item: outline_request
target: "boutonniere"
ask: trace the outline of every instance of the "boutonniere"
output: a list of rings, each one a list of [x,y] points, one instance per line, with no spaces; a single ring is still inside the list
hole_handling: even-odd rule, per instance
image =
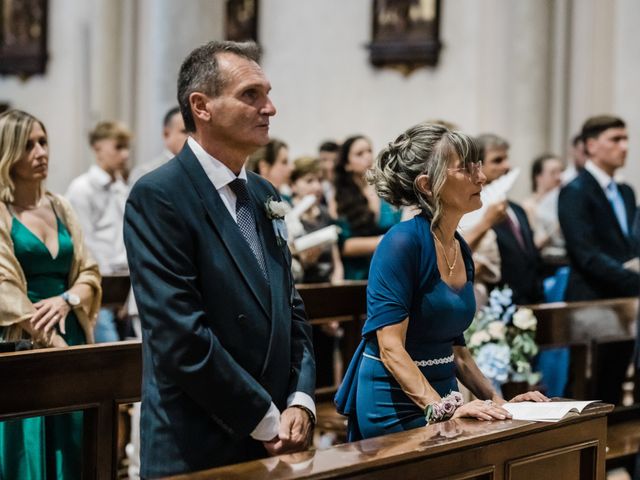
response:
[[[265,202],[265,210],[268,218],[271,220],[278,245],[282,246],[286,244],[288,240],[288,236],[286,224],[284,219],[286,215],[291,209],[288,203],[281,201],[277,201],[270,195]]]

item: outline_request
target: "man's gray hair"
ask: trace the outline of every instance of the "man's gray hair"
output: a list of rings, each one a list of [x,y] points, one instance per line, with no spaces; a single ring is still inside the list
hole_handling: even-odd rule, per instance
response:
[[[480,148],[485,152],[490,149],[509,149],[510,146],[507,140],[495,134],[490,133],[487,133],[476,136],[476,141]]]
[[[201,92],[212,97],[219,95],[225,85],[226,79],[220,70],[216,56],[219,53],[231,53],[256,62],[260,60],[260,49],[256,43],[252,42],[212,41],[193,50],[185,59],[180,67],[177,86],[177,99],[185,125],[185,129],[189,132],[195,132],[196,128],[189,101],[189,96],[195,92]]]

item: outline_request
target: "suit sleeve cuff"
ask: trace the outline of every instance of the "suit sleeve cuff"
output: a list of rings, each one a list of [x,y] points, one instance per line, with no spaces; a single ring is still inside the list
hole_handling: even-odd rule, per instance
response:
[[[269,441],[278,436],[280,420],[280,412],[274,403],[272,402],[266,414],[251,433],[250,436],[254,439],[260,441]]]
[[[309,395],[305,393],[300,391],[296,391],[290,395],[287,399],[287,406],[289,407],[294,405],[298,405],[306,408],[311,411],[317,419],[315,404],[313,399]]]

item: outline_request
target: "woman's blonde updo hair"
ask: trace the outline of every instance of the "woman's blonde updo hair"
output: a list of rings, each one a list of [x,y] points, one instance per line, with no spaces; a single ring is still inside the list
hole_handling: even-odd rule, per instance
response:
[[[407,130],[380,152],[372,168],[367,174],[367,180],[374,185],[379,196],[389,203],[397,207],[404,206],[416,206],[431,220],[432,227],[437,226],[442,214],[442,207],[440,192],[447,178],[447,171],[452,154],[456,153],[461,161],[461,167],[466,167],[468,163],[477,163],[482,160],[481,151],[473,138],[458,131],[452,131],[441,125],[422,123]],[[424,173],[428,176],[428,188],[430,195],[420,192],[417,185],[417,178]]]

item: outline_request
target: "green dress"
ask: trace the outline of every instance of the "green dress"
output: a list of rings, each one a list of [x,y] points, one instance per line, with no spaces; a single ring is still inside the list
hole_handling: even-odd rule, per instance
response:
[[[80,478],[82,459],[81,453],[83,424],[81,411],[44,417],[38,417],[0,422],[0,480],[73,479]],[[55,258],[41,240],[37,237],[14,216],[12,223],[11,236],[14,243],[14,252],[24,272],[27,281],[28,297],[32,303],[61,294],[68,289],[68,277],[73,257],[73,243],[69,232],[63,223],[57,218],[59,250]],[[66,334],[61,335],[69,345],[86,344],[85,335],[75,315],[72,311],[65,320]]]
[[[352,237],[369,236],[375,236],[384,234],[394,225],[400,222],[402,217],[402,210],[394,207],[383,199],[380,199],[380,207],[377,225],[367,233],[353,231],[349,223],[346,218],[342,217],[338,219],[337,223],[341,230],[339,238],[339,245],[341,250],[346,240]],[[355,257],[343,257],[344,280],[367,280],[372,256],[371,254]]]

